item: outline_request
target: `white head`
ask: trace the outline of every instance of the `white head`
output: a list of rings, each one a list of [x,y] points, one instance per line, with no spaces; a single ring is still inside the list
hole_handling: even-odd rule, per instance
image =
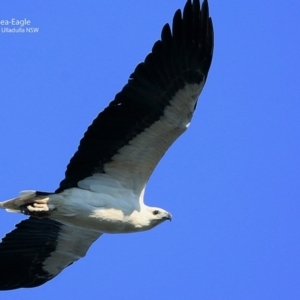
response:
[[[140,214],[140,219],[141,229],[143,230],[147,230],[152,228],[158,225],[167,220],[171,221],[172,217],[170,213],[163,209],[156,207],[143,206],[142,210]]]

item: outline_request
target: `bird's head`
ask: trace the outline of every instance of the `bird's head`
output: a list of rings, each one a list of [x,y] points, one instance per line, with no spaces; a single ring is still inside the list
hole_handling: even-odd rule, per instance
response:
[[[147,208],[145,211],[146,218],[148,219],[149,225],[149,229],[154,227],[167,220],[172,220],[172,215],[167,211],[163,209],[155,207],[147,207]]]

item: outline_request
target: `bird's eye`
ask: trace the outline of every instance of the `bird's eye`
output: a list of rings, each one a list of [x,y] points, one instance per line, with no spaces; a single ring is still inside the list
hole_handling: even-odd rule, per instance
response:
[[[153,215],[155,215],[159,214],[159,211],[158,210],[154,210],[153,213]]]

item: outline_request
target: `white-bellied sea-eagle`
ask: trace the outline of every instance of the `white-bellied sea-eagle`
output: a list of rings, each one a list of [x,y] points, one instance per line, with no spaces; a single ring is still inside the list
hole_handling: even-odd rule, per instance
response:
[[[18,197],[0,203],[0,207],[10,212],[19,212],[31,217],[16,224],[16,228],[5,236],[0,244],[0,290],[35,287],[43,284],[56,276],[65,268],[85,255],[92,243],[104,233],[128,233],[148,230],[171,218],[171,214],[165,210],[157,207],[150,207],[144,204],[144,193],[148,179],[163,155],[176,139],[188,128],[197,104],[198,97],[205,83],[211,63],[213,51],[213,27],[209,13],[207,0],[200,4],[199,0],[188,0],[182,12],[176,11],[171,28],[168,23],[163,27],[160,40],[156,42],[144,62],[138,64],[127,83],[110,104],[99,114],[88,128],[81,141],[78,149],[68,164],[64,178],[55,192],[25,191],[21,192]]]

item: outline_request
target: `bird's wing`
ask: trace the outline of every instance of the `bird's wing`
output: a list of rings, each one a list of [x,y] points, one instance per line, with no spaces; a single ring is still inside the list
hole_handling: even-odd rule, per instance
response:
[[[21,288],[26,288],[39,286],[57,275],[65,268],[85,255],[88,249],[95,240],[101,235],[97,232],[77,228],[64,225],[59,222],[49,219],[31,218],[23,221],[16,225],[17,228],[5,236],[0,244],[0,290],[7,290]]]
[[[104,181],[114,180],[129,189],[140,195],[156,165],[173,142],[187,129],[195,109],[198,97],[205,83],[212,58],[213,48],[213,31],[212,22],[209,16],[207,0],[205,0],[200,8],[199,0],[194,0],[192,4],[188,0],[182,14],[180,10],[175,13],[171,30],[169,24],[164,25],[161,35],[161,39],[154,44],[152,51],[143,62],[139,64],[131,75],[128,82],[104,111],[100,113],[89,127],[81,141],[78,150],[72,158],[67,168],[65,176],[56,192],[60,192],[71,187],[79,187],[95,191],[101,190]]]

